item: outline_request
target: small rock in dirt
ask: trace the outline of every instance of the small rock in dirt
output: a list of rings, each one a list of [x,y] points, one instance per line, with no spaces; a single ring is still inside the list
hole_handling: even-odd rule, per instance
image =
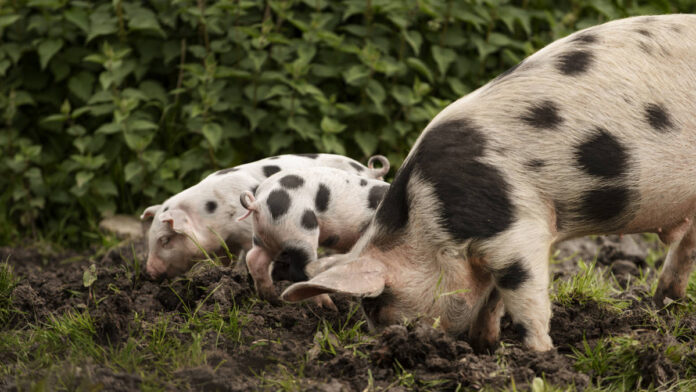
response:
[[[619,283],[623,288],[626,288],[631,276],[639,276],[639,270],[635,264],[631,261],[623,259],[621,259],[613,262],[611,266],[611,270],[614,275]]]
[[[141,223],[137,218],[126,215],[115,215],[103,219],[99,224],[100,229],[113,233],[121,238],[139,239],[143,237],[143,232]]]

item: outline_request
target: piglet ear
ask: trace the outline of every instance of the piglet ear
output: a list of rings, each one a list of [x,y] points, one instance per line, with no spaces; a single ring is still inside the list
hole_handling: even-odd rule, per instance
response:
[[[384,266],[380,263],[365,258],[361,258],[356,260],[333,267],[319,274],[307,282],[296,283],[287,288],[280,297],[284,300],[290,302],[297,302],[318,295],[328,293],[342,293],[360,297],[375,297],[381,294],[384,289],[385,281]]]
[[[149,207],[146,208],[143,212],[140,217],[140,219],[144,221],[153,219],[156,214],[157,211],[161,208],[161,204],[157,204],[159,205],[153,205]]]
[[[179,234],[183,234],[195,237],[195,229],[192,224],[191,220],[187,213],[181,209],[171,209],[160,214],[159,218],[162,223],[167,224],[175,232]]]

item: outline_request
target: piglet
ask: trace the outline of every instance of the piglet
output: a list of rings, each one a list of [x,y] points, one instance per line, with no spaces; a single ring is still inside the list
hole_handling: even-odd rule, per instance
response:
[[[388,183],[379,180],[363,178],[348,172],[326,167],[315,167],[302,170],[287,170],[270,177],[259,186],[255,195],[249,191],[242,192],[239,202],[249,211],[240,220],[252,215],[253,245],[246,257],[247,266],[254,280],[256,289],[261,297],[275,301],[278,297],[273,286],[273,281],[284,280],[295,282],[306,281],[309,277],[308,265],[317,260],[317,247],[321,246],[339,252],[346,252],[353,246],[369,223],[375,211],[389,187]],[[319,302],[332,307],[329,297],[324,295]]]
[[[246,212],[239,203],[239,194],[248,190],[254,191],[263,180],[281,171],[303,169],[315,167],[331,167],[366,179],[381,178],[389,171],[389,162],[385,157],[377,155],[370,158],[366,167],[354,160],[343,156],[330,154],[301,154],[276,156],[212,173],[199,183],[171,197],[162,204],[149,207],[141,215],[148,245],[147,273],[154,278],[165,276],[171,277],[184,273],[192,266],[196,258],[204,258],[204,252],[211,253],[221,251],[224,242],[233,253],[242,253],[252,247],[251,223],[239,222],[235,220]],[[382,164],[379,168],[374,167],[376,163]]]

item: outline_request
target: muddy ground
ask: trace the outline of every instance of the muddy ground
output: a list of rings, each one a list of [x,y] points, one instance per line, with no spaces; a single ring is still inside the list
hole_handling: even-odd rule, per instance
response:
[[[244,324],[238,337],[233,339],[212,329],[202,335],[201,363],[161,373],[154,385],[162,389],[242,391],[260,389],[339,391],[387,390],[454,390],[511,388],[512,382],[518,390],[526,390],[537,376],[553,386],[581,389],[606,382],[595,373],[576,369],[573,350],[583,350],[585,342],[591,347],[602,337],[629,336],[643,343],[636,366],[642,377],[635,385],[642,387],[659,386],[686,377],[690,370],[686,361],[673,361],[665,352],[671,341],[678,340],[693,348],[692,334],[670,335],[668,331],[677,324],[696,329],[696,314],[676,320],[666,312],[658,313],[664,321],[656,324],[648,286],[655,278],[653,269],[646,260],[650,251],[661,262],[657,246],[639,236],[585,238],[560,245],[555,255],[554,278],[569,279],[578,271],[576,259],[593,260],[595,255],[603,270],[615,272],[617,283],[628,287],[614,295],[628,302],[627,308],[619,312],[593,302],[563,306],[554,303],[551,335],[557,348],[548,353],[531,353],[521,347],[509,320],[503,319],[503,343],[494,353],[475,354],[466,340],[449,337],[423,323],[393,326],[377,335],[369,335],[359,311],[347,319],[355,304],[348,298],[336,298],[339,314],[309,304],[276,306],[256,299],[249,279],[232,268],[202,264],[186,277],[172,281],[153,282],[132,269],[133,249],[140,260],[145,260],[142,245],[120,245],[99,258],[89,253],[47,254],[35,248],[0,248],[0,260],[8,260],[21,280],[12,290],[13,304],[23,312],[2,328],[3,333],[25,330],[71,310],[87,310],[94,321],[94,340],[102,347],[124,347],[129,339],[164,317],[179,325],[193,309],[200,315],[237,309]],[[61,383],[67,389],[110,390],[135,390],[143,387],[144,372],[128,371],[111,363],[89,360],[78,366],[67,360],[64,371],[72,375]],[[28,389],[38,380],[51,380],[59,375],[55,368],[28,368],[6,347],[0,354],[0,366],[6,368],[0,386],[2,390]],[[97,279],[89,290],[83,283],[83,273],[92,262],[96,265]],[[192,334],[184,332],[174,335],[183,342],[190,341]],[[641,274],[648,274],[647,284],[635,284]]]

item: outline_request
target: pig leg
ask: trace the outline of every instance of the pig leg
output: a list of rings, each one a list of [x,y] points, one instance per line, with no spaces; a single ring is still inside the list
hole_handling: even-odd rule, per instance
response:
[[[512,230],[499,236],[491,245],[485,259],[493,275],[495,285],[500,292],[506,312],[510,315],[515,326],[520,333],[526,346],[537,351],[547,351],[554,348],[549,334],[549,326],[551,315],[551,306],[548,292],[549,278],[549,266],[548,261],[551,242],[551,237],[547,227],[541,226],[536,222],[529,225],[519,221]]]
[[[655,303],[659,306],[664,306],[666,297],[674,300],[682,298],[686,295],[686,291],[687,285],[696,255],[696,228],[692,223],[687,229],[684,235],[679,239],[675,239],[668,252],[664,266],[660,275],[658,286],[654,296]],[[687,222],[693,222],[692,218]]]
[[[504,313],[504,308],[501,296],[497,289],[493,289],[487,299],[481,310],[469,329],[469,341],[475,352],[480,353],[489,352],[493,352],[499,339],[500,329],[500,321]]]
[[[273,302],[278,300],[278,296],[275,290],[270,274],[271,257],[266,251],[259,247],[253,247],[246,255],[246,264],[250,274],[253,278],[255,287],[258,294],[261,298]]]

